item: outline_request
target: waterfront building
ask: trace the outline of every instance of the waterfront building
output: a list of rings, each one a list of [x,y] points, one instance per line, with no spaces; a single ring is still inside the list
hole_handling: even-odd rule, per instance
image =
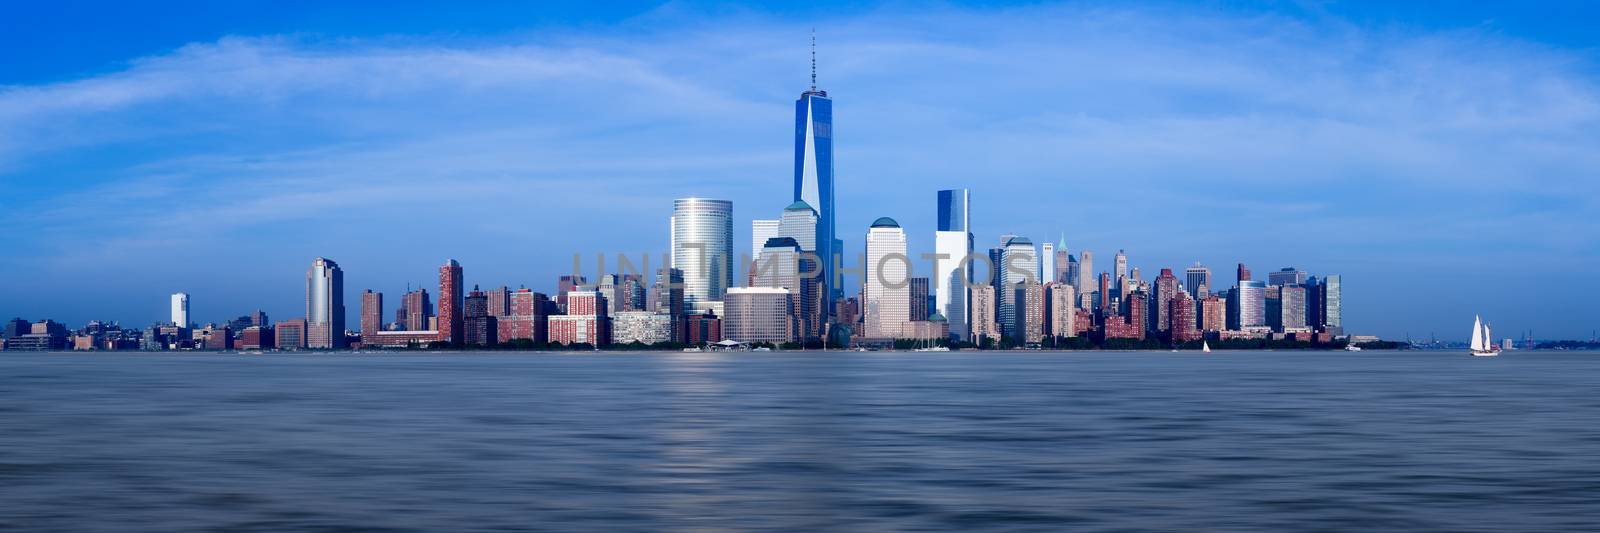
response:
[[[1320,308],[1319,316],[1321,320],[1320,331],[1325,331],[1337,335],[1343,335],[1342,320],[1342,276],[1337,274],[1325,276],[1317,289],[1319,298]]]
[[[274,347],[274,330],[269,326],[251,326],[244,329],[239,333],[237,349],[248,350],[253,350],[270,349]]]
[[[382,330],[383,295],[368,289],[363,291],[361,301],[360,330],[362,334],[367,334]]]
[[[463,289],[463,269],[455,259],[449,259],[439,270],[439,306],[438,321],[439,341],[460,345],[464,341],[462,308],[465,295]]]
[[[558,278],[556,297],[554,301],[557,308],[560,312],[565,312],[567,303],[567,294],[580,288],[588,284],[586,277],[575,274],[563,275]]]
[[[1227,321],[1226,304],[1223,298],[1216,295],[1211,295],[1199,302],[1199,315],[1197,320],[1202,331],[1206,333],[1219,332],[1227,329]]]
[[[510,290],[506,285],[486,291],[488,316],[496,317],[497,319],[510,316]]]
[[[1202,335],[1197,326],[1196,314],[1197,308],[1192,296],[1187,291],[1176,291],[1167,306],[1170,311],[1167,331],[1172,343],[1183,343],[1201,339]]]
[[[277,347],[282,350],[302,350],[307,348],[307,322],[303,317],[284,321],[280,321],[275,324],[276,342]]]
[[[823,308],[831,311],[835,300],[843,296],[836,271],[843,247],[836,235],[832,102],[826,91],[816,88],[815,50],[813,46],[812,85],[796,100],[795,117],[794,201],[802,201],[817,210],[819,216],[815,251],[822,260],[824,275],[821,287],[823,294]]]
[[[1065,282],[1058,282],[1048,285],[1048,291],[1050,325],[1048,335],[1056,337],[1073,337],[1077,335],[1078,302],[1075,286]]]
[[[648,345],[673,341],[673,319],[670,314],[650,311],[623,311],[613,317],[612,330],[614,344],[623,344],[638,343]]]
[[[900,336],[905,323],[910,320],[909,260],[905,232],[893,218],[882,217],[873,222],[866,235],[866,276],[862,295],[864,308],[865,336],[872,338],[894,338]]]
[[[1157,337],[1167,337],[1171,322],[1171,302],[1180,290],[1180,283],[1170,268],[1162,268],[1155,282],[1151,293],[1152,301],[1150,306],[1152,319],[1150,325],[1150,329],[1157,334]]]
[[[425,289],[419,288],[404,294],[401,306],[397,311],[397,318],[403,330],[414,331],[432,330],[433,307],[428,294]]]
[[[1235,288],[1229,299],[1233,321],[1228,329],[1237,330],[1256,327],[1266,327],[1266,286],[1264,282],[1245,279]],[[1247,276],[1249,271],[1243,271]]]
[[[789,290],[781,287],[751,287],[747,288],[730,288],[723,299],[724,311],[722,318],[722,334],[724,338],[746,343],[764,342],[778,344],[791,341],[795,330],[791,316],[791,294]]]
[[[1203,300],[1210,295],[1211,281],[1211,270],[1197,261],[1194,265],[1186,269],[1186,274],[1185,285],[1191,297],[1196,300]]]
[[[567,293],[567,312],[563,315],[548,315],[547,320],[547,332],[550,343],[567,345],[578,344],[588,344],[598,347],[609,345],[610,322],[605,296],[597,290],[577,290]]]
[[[997,322],[996,292],[994,285],[976,285],[970,290],[971,302],[971,342],[978,343],[984,338],[999,340],[1001,335]]]
[[[190,307],[189,295],[185,293],[179,292],[171,295],[171,309],[170,318],[173,324],[182,327],[189,327],[190,322],[190,317],[189,313]]]
[[[733,279],[733,205],[731,201],[699,198],[684,198],[675,201],[673,214],[670,221],[670,233],[672,256],[671,267],[682,272],[685,307],[702,310],[708,308],[708,302],[720,300]]]
[[[498,343],[498,318],[489,314],[489,298],[487,293],[480,290],[476,286],[463,298],[463,344],[470,346],[492,346]]]
[[[306,347],[314,349],[342,349],[346,347],[345,326],[345,309],[343,297],[343,272],[335,262],[318,256],[307,271],[306,322]]]
[[[926,277],[912,277],[908,279],[909,286],[910,304],[909,308],[911,321],[917,322],[929,320],[930,315],[929,288],[930,280]]]
[[[713,313],[708,312],[689,314],[683,317],[685,343],[692,346],[701,346],[723,340],[720,317]]]
[[[547,295],[523,287],[510,294],[510,315],[504,320],[497,320],[497,343],[512,340],[525,339],[537,345],[548,342],[548,329],[547,318],[553,305]]]
[[[1045,306],[1046,301],[1044,287],[1035,279],[1025,278],[1022,282],[1010,285],[1013,299],[1013,310],[1015,323],[1008,334],[1016,341],[1031,345],[1042,343],[1046,328],[1047,312]]]
[[[944,341],[950,338],[948,322],[941,314],[934,313],[926,320],[908,322],[900,338],[928,341]]]
[[[814,209],[803,201],[797,201],[786,207],[780,219],[779,237],[793,239],[799,251],[795,268],[799,276],[798,287],[790,287],[796,315],[797,338],[803,342],[822,341],[826,319],[831,313],[825,309],[823,270],[816,247],[818,217]]]
[[[970,292],[973,281],[973,263],[974,239],[970,229],[970,192],[966,189],[938,190],[937,197],[937,229],[935,237],[935,259],[932,277],[938,310],[947,320],[949,330],[957,339],[970,340]]]
[[[1018,327],[1025,323],[1020,316],[1016,304],[1018,300],[1014,296],[1017,286],[1031,280],[1036,283],[1039,278],[1037,256],[1033,243],[1027,237],[1015,236],[1008,239],[1004,246],[999,268],[1000,282],[996,290],[1004,297],[999,300],[998,317],[1002,334],[1018,340],[1023,338],[1023,330]]]

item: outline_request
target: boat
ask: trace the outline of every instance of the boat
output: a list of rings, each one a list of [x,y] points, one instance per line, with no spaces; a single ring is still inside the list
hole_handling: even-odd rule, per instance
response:
[[[1493,338],[1490,332],[1489,325],[1482,322],[1480,316],[1475,316],[1474,327],[1471,339],[1470,351],[1471,355],[1481,357],[1499,356],[1500,349],[1494,345]]]
[[[682,348],[682,352],[700,352],[703,350],[699,347],[696,346],[692,347]]]
[[[772,351],[770,347],[762,346],[758,347],[754,347],[751,351],[766,352]]]
[[[1361,347],[1353,344],[1345,345],[1345,350],[1354,352],[1363,350]]]
[[[1208,341],[1203,341],[1202,348],[1202,352],[1207,353],[1211,353],[1212,350],[1211,350],[1209,346]]]
[[[943,346],[934,346],[930,347],[915,348],[913,351],[916,352],[947,352],[951,350],[947,347]]]

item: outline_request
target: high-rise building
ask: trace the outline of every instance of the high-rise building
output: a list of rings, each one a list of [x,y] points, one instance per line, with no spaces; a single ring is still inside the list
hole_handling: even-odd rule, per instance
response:
[[[1004,246],[999,268],[1001,277],[997,292],[1004,296],[1000,300],[998,308],[998,319],[1003,334],[1017,340],[1023,339],[1023,331],[1016,328],[1023,323],[1017,312],[1015,293],[1017,286],[1031,280],[1037,283],[1038,277],[1038,269],[1037,255],[1033,243],[1026,237],[1015,236],[1009,239]]]
[[[455,259],[449,259],[439,270],[439,288],[438,340],[459,346],[464,340],[462,307],[464,297],[463,284],[463,269]]]
[[[1242,283],[1242,282],[1251,280],[1251,273],[1244,263],[1238,263],[1236,271],[1236,281]]]
[[[1087,250],[1083,250],[1080,255],[1079,266],[1078,289],[1081,294],[1088,294],[1096,290],[1095,274],[1093,268],[1093,255],[1091,251]]]
[[[1055,260],[1056,255],[1055,252],[1054,244],[1047,241],[1040,244],[1040,253],[1039,257],[1040,263],[1040,278],[1036,281],[1042,285],[1054,281],[1054,277],[1056,269]]]
[[[1008,285],[1013,302],[1011,306],[1015,322],[1007,334],[1017,341],[1027,344],[1040,344],[1045,333],[1047,312],[1045,308],[1046,302],[1044,287],[1032,278],[1025,278],[1022,282]]]
[[[764,244],[759,261],[755,264],[751,286],[795,289],[799,289],[799,263],[801,251],[800,247],[794,239],[789,237],[771,237]]]
[[[1281,285],[1280,292],[1279,317],[1277,321],[1280,327],[1280,331],[1305,331],[1309,328],[1306,322],[1307,312],[1306,307],[1307,303],[1306,290],[1302,285]]]
[[[548,340],[548,327],[547,318],[550,308],[554,306],[546,295],[522,287],[510,294],[510,314],[497,322],[497,342],[524,339],[536,344],[545,344]]]
[[[566,299],[566,295],[570,292],[577,290],[582,286],[586,285],[587,281],[585,277],[577,274],[571,274],[558,277],[557,291],[555,301],[557,307],[561,312],[565,312],[567,303]]]
[[[1326,331],[1338,335],[1343,334],[1342,323],[1342,276],[1335,274],[1324,277],[1318,289],[1321,308],[1320,317],[1322,322],[1321,327]]]
[[[433,313],[433,307],[428,294],[425,289],[418,288],[405,294],[402,299],[401,307],[397,312],[397,318],[406,331],[424,331],[432,329],[430,324]]]
[[[343,298],[343,272],[335,262],[318,256],[313,262],[307,273],[307,288],[306,335],[307,347],[314,349],[342,349],[346,347],[345,336],[345,310]]]
[[[905,323],[910,321],[910,292],[908,284],[909,264],[905,232],[893,218],[882,217],[873,222],[866,235],[866,280],[863,286],[863,300],[866,337],[875,338],[895,338],[902,334]]]
[[[676,199],[670,225],[672,258],[671,267],[682,272],[685,306],[696,309],[706,309],[710,301],[719,301],[733,279],[733,205],[731,201],[697,198]]]
[[[1210,295],[1211,281],[1211,270],[1197,261],[1194,265],[1186,269],[1186,273],[1185,286],[1191,297],[1197,300],[1203,300]]]
[[[1150,325],[1152,331],[1156,332],[1158,337],[1165,337],[1172,321],[1170,304],[1179,290],[1179,282],[1170,268],[1162,268],[1151,292],[1153,301],[1149,308],[1153,318]]]
[[[816,246],[818,217],[814,209],[803,201],[797,201],[786,207],[780,219],[779,236],[794,240],[800,251],[796,264],[797,273],[800,277],[798,287],[790,287],[799,330],[796,334],[797,339],[803,342],[821,341],[827,317],[830,313],[824,309],[823,272]]]
[[[180,327],[189,327],[190,322],[189,311],[190,307],[189,296],[185,293],[180,292],[171,295],[171,310],[170,317],[173,324]]]
[[[486,292],[488,315],[498,318],[510,317],[510,290],[505,285],[497,288],[493,288]]]
[[[758,219],[751,221],[752,237],[752,249],[750,255],[750,261],[758,261],[767,240],[779,236],[779,232],[781,220]]]
[[[795,126],[794,201],[802,201],[816,209],[819,215],[815,250],[823,262],[824,278],[822,284],[824,308],[831,311],[834,301],[842,296],[842,289],[835,275],[842,255],[842,243],[837,239],[835,213],[832,102],[827,92],[816,87],[815,51],[813,46],[812,85],[796,101]],[[686,269],[686,277],[693,277]]]
[[[1229,299],[1230,306],[1236,310],[1236,322],[1230,325],[1230,329],[1241,330],[1247,328],[1267,326],[1265,294],[1266,286],[1264,282],[1245,279],[1235,288]]]
[[[938,190],[937,197],[937,229],[935,237],[936,257],[933,270],[933,281],[936,303],[941,314],[947,319],[950,333],[959,339],[970,339],[970,288],[973,282],[973,262],[974,240],[970,228],[970,192],[966,189]]]
[[[794,328],[790,313],[791,303],[789,290],[784,288],[764,287],[730,288],[724,297],[724,313],[722,317],[722,333],[724,338],[746,343],[764,342],[777,344],[792,341]]]
[[[1128,265],[1128,260],[1124,250],[1119,250],[1114,257],[1114,262],[1113,281],[1117,282],[1118,287],[1124,287],[1129,274]],[[1118,296],[1125,296],[1125,294],[1119,292]]]
[[[1306,282],[1307,274],[1293,267],[1286,267],[1278,271],[1268,273],[1268,285],[1276,286],[1295,285],[1295,286],[1302,285]]]
[[[1200,301],[1198,323],[1201,330],[1206,333],[1219,332],[1227,329],[1227,323],[1226,302],[1220,297],[1214,294]]]
[[[498,317],[489,314],[489,294],[480,290],[476,286],[463,298],[463,343],[469,346],[491,346],[497,344],[498,338]]]
[[[610,344],[610,320],[604,294],[595,290],[571,291],[568,295],[567,313],[563,315],[548,315],[547,320],[547,330],[550,343],[557,343],[565,345],[586,344],[598,347]]]
[[[1202,336],[1197,326],[1196,314],[1197,310],[1195,302],[1189,293],[1185,291],[1176,291],[1167,306],[1170,311],[1167,331],[1172,342],[1181,343],[1199,340]]]
[[[306,338],[307,322],[304,318],[276,322],[275,326],[276,346],[283,350],[301,350],[307,348]]]
[[[360,326],[362,334],[370,334],[382,330],[383,295],[368,289],[362,293]]]
[[[921,322],[929,320],[930,313],[929,296],[929,277],[912,277],[908,279],[910,300],[910,320],[914,322]]]
[[[1048,334],[1055,337],[1072,337],[1076,335],[1077,326],[1076,322],[1078,302],[1075,287],[1069,283],[1057,282],[1049,285],[1048,290],[1050,325]]]
[[[673,320],[669,314],[649,311],[626,311],[617,314],[613,319],[612,335],[614,344],[624,344],[637,343],[649,345],[673,341]]]
[[[685,313],[682,272],[676,268],[664,267],[657,270],[655,278],[651,285],[650,296],[651,301],[647,303],[647,308],[655,312],[669,314],[673,323],[673,342],[685,342],[683,324],[683,318]]]
[[[1063,233],[1054,249],[1053,270],[1044,271],[1043,273],[1047,278],[1043,281],[1076,285],[1076,260],[1068,251]]]
[[[983,285],[975,285],[970,292],[971,300],[971,342],[978,343],[984,338],[999,340],[1001,335],[997,322],[997,307],[995,286],[985,284]]]

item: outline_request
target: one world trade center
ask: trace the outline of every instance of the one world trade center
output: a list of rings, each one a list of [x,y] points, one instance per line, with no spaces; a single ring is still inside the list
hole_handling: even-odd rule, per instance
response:
[[[804,202],[818,210],[816,251],[823,264],[823,315],[833,315],[834,303],[840,297],[841,283],[835,278],[842,251],[842,242],[836,238],[835,220],[833,148],[831,102],[826,92],[816,88],[815,50],[813,40],[812,63],[812,83],[810,89],[804,92],[796,102],[794,201]]]

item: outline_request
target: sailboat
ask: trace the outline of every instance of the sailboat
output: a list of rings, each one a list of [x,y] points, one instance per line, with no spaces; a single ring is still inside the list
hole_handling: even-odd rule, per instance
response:
[[[1480,317],[1475,316],[1474,327],[1471,339],[1470,352],[1473,356],[1487,357],[1488,356],[1497,356],[1500,351],[1498,347],[1494,345],[1493,339],[1488,325],[1483,323]]]
[[[1212,351],[1209,346],[1208,341],[1203,341],[1202,348],[1202,352],[1205,353],[1209,353]]]

